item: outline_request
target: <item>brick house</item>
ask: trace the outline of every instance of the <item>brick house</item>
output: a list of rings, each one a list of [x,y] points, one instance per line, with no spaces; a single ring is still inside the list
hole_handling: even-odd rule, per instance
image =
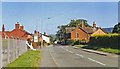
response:
[[[5,31],[5,28],[3,23],[2,30],[0,33],[2,34],[2,38],[4,38],[9,37],[10,39],[14,38],[12,39],[24,39],[31,38],[29,37],[33,35],[24,30],[24,26],[20,26],[19,22],[18,21],[15,25],[15,28],[11,31]]]
[[[71,39],[72,40],[79,40],[83,41],[84,40],[88,43],[91,36],[100,34],[101,35],[106,34],[101,28],[97,27],[96,28],[96,24],[97,23],[93,22],[93,27],[85,27],[84,22],[82,22],[82,27],[79,26],[79,25],[76,27],[67,27],[66,30],[67,38]]]

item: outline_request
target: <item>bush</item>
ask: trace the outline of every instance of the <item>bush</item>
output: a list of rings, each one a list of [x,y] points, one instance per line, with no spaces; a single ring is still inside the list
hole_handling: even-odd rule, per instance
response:
[[[120,36],[119,34],[109,34],[105,35],[96,35],[91,37],[90,40],[89,45],[94,46],[96,46],[106,48],[111,48],[118,49],[120,47],[118,47],[120,44],[119,42],[120,40],[119,38]]]
[[[75,41],[73,40],[68,39],[66,42],[68,45],[73,45]]]
[[[73,43],[76,45],[82,44],[81,43],[81,41],[79,40],[77,40]]]

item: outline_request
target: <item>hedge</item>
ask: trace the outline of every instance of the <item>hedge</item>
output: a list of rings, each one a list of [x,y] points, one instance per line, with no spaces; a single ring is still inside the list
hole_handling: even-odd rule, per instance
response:
[[[119,47],[120,45],[119,41],[120,43],[120,34],[107,34],[105,35],[99,35],[91,36],[90,39],[89,45],[92,46],[96,46],[105,48],[109,48],[120,49]]]
[[[75,40],[67,39],[67,42],[65,42],[69,45],[77,45],[82,44],[86,44],[86,41],[84,40]]]

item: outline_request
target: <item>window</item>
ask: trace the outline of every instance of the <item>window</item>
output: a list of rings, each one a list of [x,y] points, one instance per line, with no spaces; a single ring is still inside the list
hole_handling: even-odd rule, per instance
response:
[[[78,32],[76,32],[76,38],[80,37],[79,36]]]

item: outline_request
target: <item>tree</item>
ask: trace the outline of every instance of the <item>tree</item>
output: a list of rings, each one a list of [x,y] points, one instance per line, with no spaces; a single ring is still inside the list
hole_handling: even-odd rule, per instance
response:
[[[90,26],[87,22],[87,20],[82,19],[79,19],[75,20],[71,20],[71,21],[68,25],[71,27],[75,27],[79,24],[81,28],[82,24],[82,20],[83,21],[85,26],[88,27],[89,26],[90,28]]]
[[[63,25],[56,27],[60,30],[58,30],[56,35],[56,39],[60,41],[64,40],[66,37],[66,29],[65,28],[69,26],[67,25]]]
[[[120,33],[120,21],[119,23],[115,25],[113,29],[113,33]]]
[[[85,26],[88,27],[89,26],[90,28],[90,26],[87,22],[87,20],[82,19],[78,19],[76,20],[71,20],[69,24],[65,25],[63,25],[56,27],[60,30],[58,30],[56,35],[56,39],[60,41],[66,41],[67,40],[66,37],[66,27],[75,27],[79,24],[81,28],[82,24],[82,20],[83,21]]]
[[[53,42],[53,37],[50,35],[49,34],[50,40],[50,44],[54,43]]]

